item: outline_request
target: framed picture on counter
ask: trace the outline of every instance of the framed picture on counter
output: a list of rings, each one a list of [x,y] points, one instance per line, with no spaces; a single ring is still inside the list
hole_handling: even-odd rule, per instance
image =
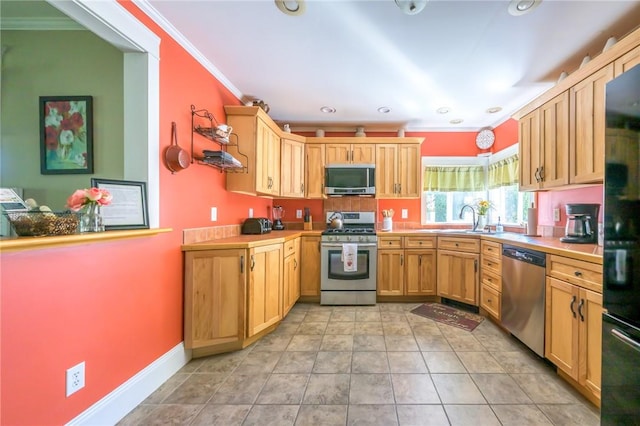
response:
[[[108,190],[112,196],[112,200],[110,204],[106,206],[102,206],[100,211],[106,230],[149,229],[148,211],[146,195],[146,183],[144,182],[91,178],[91,186]]]

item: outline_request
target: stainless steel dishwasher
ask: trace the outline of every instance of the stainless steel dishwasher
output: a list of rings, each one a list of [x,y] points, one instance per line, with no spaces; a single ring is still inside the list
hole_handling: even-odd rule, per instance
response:
[[[545,308],[545,272],[546,258],[544,253],[513,246],[503,245],[502,270],[502,296],[501,321],[503,326],[538,355],[544,358]]]

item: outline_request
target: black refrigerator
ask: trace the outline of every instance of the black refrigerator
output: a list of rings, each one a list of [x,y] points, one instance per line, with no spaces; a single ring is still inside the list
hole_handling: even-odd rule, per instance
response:
[[[603,316],[601,414],[601,425],[640,425],[640,65],[638,65],[606,84],[606,112],[604,208],[603,299],[605,312]]]

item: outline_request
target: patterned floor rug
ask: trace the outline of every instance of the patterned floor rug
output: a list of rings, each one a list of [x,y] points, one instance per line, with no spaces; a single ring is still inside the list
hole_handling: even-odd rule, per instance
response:
[[[452,307],[437,303],[425,303],[410,311],[411,313],[435,320],[436,321],[461,328],[468,331],[473,331],[484,319],[482,316],[457,309]]]

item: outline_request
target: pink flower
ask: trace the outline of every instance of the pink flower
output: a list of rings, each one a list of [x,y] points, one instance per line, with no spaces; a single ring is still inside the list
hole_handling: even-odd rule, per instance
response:
[[[93,187],[93,188],[76,190],[67,200],[67,206],[74,211],[79,211],[86,205],[97,204],[101,206],[105,206],[110,204],[112,200],[112,196],[108,190]]]

